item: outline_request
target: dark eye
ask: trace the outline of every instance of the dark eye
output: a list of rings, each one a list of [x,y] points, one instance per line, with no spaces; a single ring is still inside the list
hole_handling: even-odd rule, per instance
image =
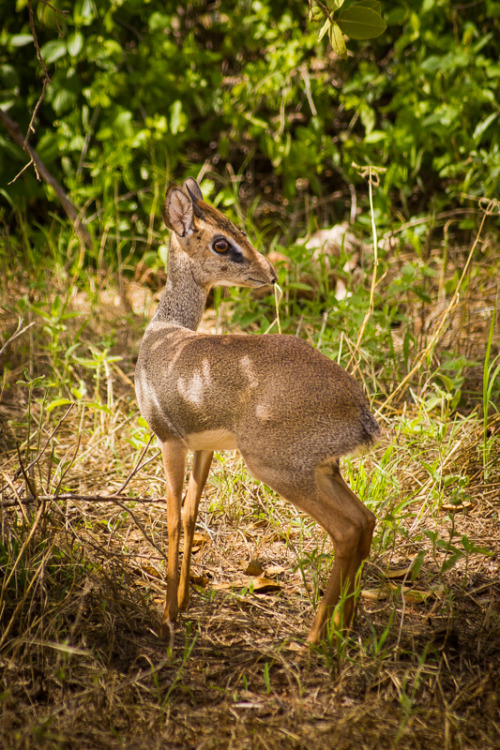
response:
[[[213,248],[216,252],[220,253],[224,253],[228,251],[230,247],[230,245],[228,241],[227,240],[223,238],[218,238],[220,239],[215,240],[213,244]]]

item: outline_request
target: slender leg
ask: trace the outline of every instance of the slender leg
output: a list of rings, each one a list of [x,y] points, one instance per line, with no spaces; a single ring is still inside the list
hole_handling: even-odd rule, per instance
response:
[[[173,627],[178,611],[178,583],[179,579],[178,568],[182,492],[185,474],[186,449],[178,442],[171,441],[162,444],[162,452],[166,481],[168,541],[167,589],[165,609],[162,618],[160,631],[161,637],[168,637],[172,639]]]
[[[189,602],[189,580],[191,556],[195,526],[200,500],[208,475],[213,455],[212,451],[204,450],[195,452],[192,473],[189,482],[188,490],[183,509],[184,548],[178,595],[178,605],[180,610],[185,610]]]
[[[334,548],[334,561],[326,589],[307,638],[308,644],[314,644],[324,637],[327,625],[343,592],[347,594],[342,614],[338,617],[337,626],[349,627],[354,611],[354,592],[357,572],[362,562],[369,554],[375,521],[375,515],[366,508],[341,477],[335,457],[315,468],[311,467],[307,474],[304,467],[296,472],[291,464],[286,467],[261,463],[259,456],[249,454],[244,457],[250,470],[255,476],[313,518],[327,531],[332,539]]]
[[[357,573],[362,562],[369,554],[376,517],[361,502],[341,477],[339,471],[330,467],[319,468],[316,475],[322,510],[326,510],[331,518],[319,520],[333,539],[335,558],[324,596],[319,606],[306,642],[312,644],[324,637],[327,624],[344,590],[346,594],[342,615],[336,618],[336,626],[342,625],[346,630],[350,626],[354,611],[354,592]]]

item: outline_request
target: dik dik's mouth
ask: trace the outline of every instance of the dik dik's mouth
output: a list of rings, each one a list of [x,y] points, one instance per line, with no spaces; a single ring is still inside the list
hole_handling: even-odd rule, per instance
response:
[[[270,285],[268,286],[273,286],[276,280],[275,279],[269,280],[270,279],[265,279],[249,278],[248,280],[247,278],[248,285],[255,288]]]

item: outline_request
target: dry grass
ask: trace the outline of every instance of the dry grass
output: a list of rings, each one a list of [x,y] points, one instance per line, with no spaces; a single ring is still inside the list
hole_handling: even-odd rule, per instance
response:
[[[11,344],[0,403],[0,560],[4,573],[0,597],[0,701],[1,723],[0,746],[7,748],[319,748],[497,748],[500,740],[500,587],[498,579],[500,466],[498,451],[499,422],[489,424],[490,454],[485,462],[482,421],[477,410],[453,421],[424,408],[424,398],[388,412],[384,438],[372,453],[348,462],[345,473],[379,516],[373,551],[365,569],[354,631],[335,648],[326,644],[305,659],[294,648],[306,635],[327,569],[330,544],[317,526],[249,477],[237,456],[222,455],[215,465],[202,502],[194,558],[192,602],[189,611],[180,617],[173,656],[156,635],[164,589],[166,530],[161,469],[154,443],[145,455],[146,431],[139,425],[131,381],[142,322],[103,305],[95,309],[82,341],[100,341],[107,330],[117,330],[114,351],[122,356],[121,362],[102,364],[98,380],[73,365],[73,385],[86,377],[87,392],[68,413],[65,404],[48,413],[42,402],[46,387],[17,385],[27,367],[34,375],[66,366],[50,359],[39,323]],[[253,559],[275,584],[260,589],[244,571]],[[4,342],[15,327],[15,317],[6,304],[1,322]],[[487,336],[484,325],[474,338],[478,354]],[[81,323],[67,321],[66,345]],[[129,479],[120,501],[101,499],[117,493]],[[74,297],[73,307],[81,310],[82,299]],[[39,499],[26,503],[31,489]]]

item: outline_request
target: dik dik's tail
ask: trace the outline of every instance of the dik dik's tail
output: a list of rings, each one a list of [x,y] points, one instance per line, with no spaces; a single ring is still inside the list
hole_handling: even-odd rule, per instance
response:
[[[375,418],[368,409],[363,411],[361,418],[361,423],[364,429],[365,433],[365,437],[364,444],[368,445],[374,442],[379,439],[381,431],[379,426]]]

